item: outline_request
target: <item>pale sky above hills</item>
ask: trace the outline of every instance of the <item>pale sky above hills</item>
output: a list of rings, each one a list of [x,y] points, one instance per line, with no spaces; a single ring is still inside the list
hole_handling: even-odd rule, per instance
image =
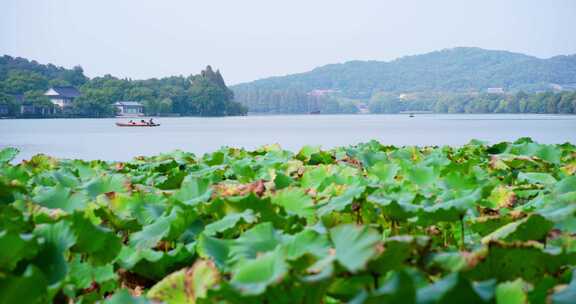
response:
[[[66,0],[1,0],[0,5],[0,53],[68,67],[81,64],[88,76],[100,76],[108,73],[120,77],[145,78],[197,73],[208,64],[220,69],[229,84],[254,80],[259,78],[307,71],[321,65],[352,60],[384,60],[458,46],[472,46],[518,52],[545,58],[557,55],[576,53],[576,0],[485,0],[481,1],[439,0],[380,1],[372,0],[294,0],[286,1],[252,0],[233,1],[215,0],[206,1],[190,0],[110,0],[88,1]]]

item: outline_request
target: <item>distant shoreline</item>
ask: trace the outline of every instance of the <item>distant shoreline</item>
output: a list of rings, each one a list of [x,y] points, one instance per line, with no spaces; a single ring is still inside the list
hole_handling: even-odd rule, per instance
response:
[[[367,116],[385,116],[410,117],[408,113],[327,113],[323,114],[293,113],[249,113],[246,115],[217,116],[155,116],[127,117],[0,117],[0,120],[80,120],[84,119],[89,120],[99,119],[118,120],[137,120],[142,119],[146,120],[151,118],[160,120],[168,118],[169,119],[204,118],[208,119],[223,118],[246,117],[272,117],[276,116],[281,117],[291,116],[298,117],[307,117],[305,116],[316,117],[343,116],[356,116],[360,117]],[[536,117],[540,116],[567,117],[572,117],[576,118],[576,114],[568,113],[479,113],[425,113],[421,114],[415,113],[412,118],[436,116],[482,116],[488,115],[501,116],[532,116]],[[571,118],[556,118],[552,119],[540,118],[520,118],[516,119],[506,118],[452,118],[448,120],[574,120]]]

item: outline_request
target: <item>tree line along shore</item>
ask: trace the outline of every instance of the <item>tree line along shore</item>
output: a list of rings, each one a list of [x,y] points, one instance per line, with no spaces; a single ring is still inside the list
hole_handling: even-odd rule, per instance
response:
[[[112,117],[129,113],[152,116],[220,116],[245,115],[249,112],[265,114],[303,114],[310,113],[335,114],[398,113],[416,111],[439,113],[521,113],[576,114],[576,93],[569,84],[562,86],[551,83],[524,84],[542,80],[521,69],[515,74],[521,81],[503,72],[493,73],[509,79],[510,87],[481,87],[503,82],[499,77],[495,83],[483,78],[480,67],[478,78],[456,87],[454,77],[471,78],[463,72],[447,80],[448,84],[430,85],[438,81],[424,76],[420,78],[409,78],[410,69],[396,67],[392,70],[405,78],[405,83],[392,85],[393,81],[384,77],[381,82],[371,79],[381,74],[367,73],[357,74],[356,62],[319,68],[307,73],[263,80],[228,87],[220,71],[208,66],[197,75],[164,77],[141,80],[123,79],[108,75],[92,78],[86,77],[80,65],[70,69],[5,55],[0,58],[0,117]],[[470,64],[470,50],[457,50],[416,56],[419,60],[406,66],[418,65],[421,69],[437,66],[433,59],[441,55],[457,62]],[[327,73],[337,80],[337,84],[318,80]],[[488,53],[497,58],[513,56],[508,54]],[[440,62],[449,69],[452,62],[445,58]],[[568,75],[558,81],[571,82],[571,74],[562,72]],[[517,64],[530,65],[525,60]],[[370,71],[370,67],[363,66],[363,70]],[[329,71],[316,76],[318,71]],[[342,73],[349,76],[340,80]],[[472,50],[484,54],[485,50]],[[397,60],[400,62],[415,58]]]

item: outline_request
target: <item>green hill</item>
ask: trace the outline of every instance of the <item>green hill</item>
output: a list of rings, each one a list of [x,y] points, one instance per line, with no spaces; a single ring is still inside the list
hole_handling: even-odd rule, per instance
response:
[[[522,90],[528,92],[548,90],[554,85],[573,88],[576,83],[576,55],[560,56],[544,59],[517,53],[465,47],[459,47],[419,55],[403,57],[392,61],[354,61],[338,64],[332,64],[320,67],[308,72],[279,77],[273,77],[237,85],[233,87],[237,100],[253,108],[256,99],[275,93],[292,91],[304,93],[319,89],[338,91],[342,97],[362,99],[368,99],[376,92],[404,93],[409,92],[483,92],[488,88],[499,87],[508,92]]]

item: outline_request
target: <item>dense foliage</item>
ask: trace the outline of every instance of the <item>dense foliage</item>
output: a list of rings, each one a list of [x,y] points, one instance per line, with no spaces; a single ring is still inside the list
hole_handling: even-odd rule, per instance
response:
[[[398,113],[404,111],[431,111],[437,113],[537,113],[560,114],[576,114],[576,92],[561,92],[557,93],[549,92],[528,94],[523,92],[510,95],[496,94],[415,94],[404,99],[394,94],[378,93],[372,96],[369,102],[369,108],[371,113]]]
[[[576,299],[576,216],[576,147],[570,144],[545,145],[522,139],[515,142],[488,145],[475,141],[461,147],[393,147],[374,142],[324,151],[308,145],[296,154],[269,145],[254,151],[226,148],[200,157],[180,151],[153,157],[139,157],[128,163],[54,159],[41,154],[19,164],[10,164],[17,151],[9,148],[0,153],[0,303],[22,303],[67,302],[146,303],[153,301],[172,303],[522,303],[574,303]]]
[[[9,105],[11,115],[15,116],[19,114],[20,106],[23,102],[40,107],[50,106],[49,99],[41,95],[51,86],[74,86],[80,89],[81,95],[73,104],[72,108],[68,109],[63,113],[55,113],[59,115],[100,117],[105,116],[114,116],[116,109],[112,104],[118,101],[127,100],[143,102],[147,114],[151,115],[168,114],[207,116],[240,115],[246,114],[246,108],[234,101],[234,94],[226,85],[220,72],[215,71],[209,66],[198,75],[191,75],[187,77],[177,76],[158,79],[139,80],[121,79],[109,75],[89,79],[84,75],[81,67],[75,67],[71,70],[51,65],[44,65],[21,58],[15,58],[3,55],[0,59],[0,103]]]

